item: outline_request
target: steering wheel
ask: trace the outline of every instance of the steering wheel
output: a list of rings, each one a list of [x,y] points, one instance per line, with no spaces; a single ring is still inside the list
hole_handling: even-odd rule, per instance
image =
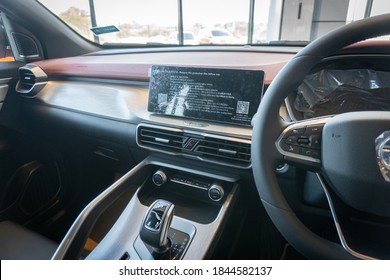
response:
[[[390,34],[390,13],[354,22],[333,31],[312,42],[297,54],[278,74],[269,87],[259,107],[254,124],[252,140],[252,165],[256,186],[262,202],[272,221],[287,241],[306,257],[314,259],[334,259],[379,258],[387,255],[366,252],[358,246],[354,247],[349,243],[350,233],[346,233],[343,223],[347,214],[356,213],[378,220],[388,222],[390,217],[390,184],[386,178],[390,171],[390,132],[390,112],[358,112],[341,114],[337,116],[292,123],[288,123],[280,118],[279,111],[281,105],[289,94],[296,90],[310,70],[324,58],[351,44],[367,39]],[[308,170],[315,171],[325,191],[341,243],[332,242],[314,233],[302,223],[287,202],[278,183],[275,169],[283,160]]]

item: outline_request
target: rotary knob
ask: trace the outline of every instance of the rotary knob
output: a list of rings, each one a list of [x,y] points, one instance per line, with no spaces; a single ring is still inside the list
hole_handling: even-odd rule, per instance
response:
[[[208,195],[210,199],[216,202],[220,201],[224,196],[224,190],[222,186],[215,184],[214,184],[209,188],[208,193]]]
[[[155,185],[159,187],[163,185],[167,182],[168,178],[166,173],[162,170],[157,170],[152,176],[152,181]]]

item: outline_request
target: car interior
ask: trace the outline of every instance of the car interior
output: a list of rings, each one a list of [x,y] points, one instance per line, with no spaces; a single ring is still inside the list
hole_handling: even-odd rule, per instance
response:
[[[390,13],[351,21],[307,44],[300,41],[244,44],[239,43],[215,45],[183,44],[184,26],[173,32],[179,43],[101,44],[96,41],[99,32],[114,32],[111,26],[96,31],[92,41],[83,37],[37,0],[1,0],[0,9],[0,259],[107,260],[231,260],[388,259],[390,255],[390,70],[389,41]],[[327,1],[307,1],[282,1],[286,8],[296,2],[300,14],[308,2],[318,7]]]

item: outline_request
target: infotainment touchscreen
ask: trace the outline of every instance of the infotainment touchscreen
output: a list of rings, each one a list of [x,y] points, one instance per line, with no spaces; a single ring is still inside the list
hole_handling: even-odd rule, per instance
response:
[[[259,70],[249,70],[202,68],[179,67],[165,66],[153,66],[151,72],[148,111],[154,113],[201,120],[221,122],[239,125],[250,126],[252,117],[256,112],[259,105],[264,83],[264,72]]]

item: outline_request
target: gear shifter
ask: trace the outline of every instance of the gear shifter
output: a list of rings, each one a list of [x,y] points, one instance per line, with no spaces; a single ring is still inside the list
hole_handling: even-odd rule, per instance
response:
[[[153,247],[154,251],[157,255],[162,255],[166,253],[170,250],[171,246],[171,242],[168,237],[168,231],[170,227],[174,213],[174,204],[168,201],[164,200],[156,200],[148,209],[141,225],[140,232],[140,237],[143,242]]]

